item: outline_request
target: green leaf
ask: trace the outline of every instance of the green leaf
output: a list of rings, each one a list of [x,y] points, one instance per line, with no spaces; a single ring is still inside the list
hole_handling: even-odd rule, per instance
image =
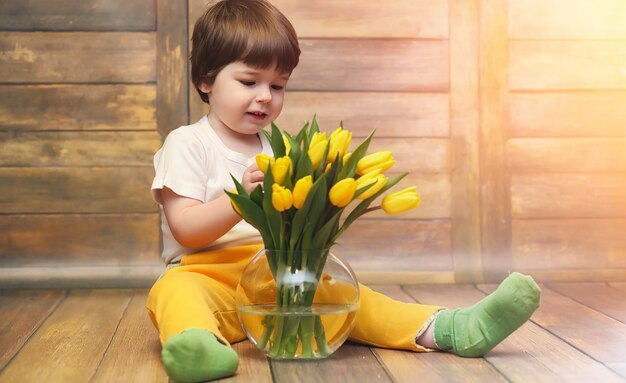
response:
[[[308,155],[308,153],[304,152],[303,152],[297,166],[295,174],[296,174],[295,178],[294,178],[296,181],[308,175],[312,175],[313,171],[311,161]]]
[[[286,150],[282,135],[277,125],[272,122],[271,125],[271,144],[274,154],[274,158],[285,157]]]
[[[250,199],[254,202],[260,207],[262,207],[263,199],[263,189],[261,185],[257,185],[257,187],[250,194]]]
[[[333,229],[337,230],[336,229],[337,224],[342,211],[343,210],[339,210],[328,220],[316,234],[314,241],[315,248],[325,248],[332,244],[328,242],[333,233]]]
[[[309,122],[306,122],[303,127],[299,132],[297,136],[296,135],[296,140],[300,143],[304,142],[307,143],[304,147],[306,149],[308,149],[308,144],[306,140],[305,142],[305,138],[308,138]]]
[[[232,179],[234,183],[238,194],[242,196],[248,196],[248,193],[238,180],[231,174],[231,179]]]
[[[269,232],[265,217],[264,211],[251,200],[243,196],[227,191],[225,191],[234,204],[238,207],[244,220],[259,230],[259,231],[264,239],[269,236]]]
[[[280,227],[281,219],[280,214],[274,208],[272,202],[272,187],[274,180],[270,167],[269,166],[264,178],[263,188],[264,190],[262,206],[264,211],[269,233],[272,239],[272,244],[265,243],[266,248],[272,248],[277,249],[280,245]]]
[[[311,124],[311,128],[310,128],[308,136],[309,136],[309,141],[310,141],[315,133],[320,131],[319,128],[317,120],[317,116],[318,115],[314,114]]]
[[[260,129],[262,133],[263,133],[267,140],[270,144],[271,147],[272,139],[271,133],[264,129]]]
[[[301,153],[300,142],[292,136],[287,132],[283,133],[291,145],[291,150],[289,155],[292,159],[292,160],[295,164],[299,158]]]

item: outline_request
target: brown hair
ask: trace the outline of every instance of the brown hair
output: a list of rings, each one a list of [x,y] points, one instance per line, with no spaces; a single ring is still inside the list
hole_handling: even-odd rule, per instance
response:
[[[192,37],[191,66],[192,81],[203,101],[208,103],[208,95],[199,89],[201,83],[212,85],[218,73],[227,65],[237,60],[252,66],[264,69],[276,64],[276,70],[282,73],[291,73],[298,63],[300,50],[296,33],[290,22],[276,7],[264,0],[222,0],[212,6],[196,21]]]

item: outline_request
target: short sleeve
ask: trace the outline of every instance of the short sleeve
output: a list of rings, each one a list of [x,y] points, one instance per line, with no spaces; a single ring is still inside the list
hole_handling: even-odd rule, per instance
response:
[[[160,193],[163,187],[167,187],[179,195],[186,197],[204,201],[206,189],[207,171],[207,154],[204,146],[200,140],[193,135],[187,134],[175,130],[169,134],[160,150],[155,154],[154,159],[155,176],[151,188],[155,201],[162,205]]]

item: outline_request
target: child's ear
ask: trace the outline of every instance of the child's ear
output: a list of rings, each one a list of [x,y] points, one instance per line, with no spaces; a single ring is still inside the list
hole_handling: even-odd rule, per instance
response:
[[[206,82],[201,82],[198,87],[200,91],[204,92],[204,93],[208,94],[211,92],[212,88],[212,86],[207,84]]]

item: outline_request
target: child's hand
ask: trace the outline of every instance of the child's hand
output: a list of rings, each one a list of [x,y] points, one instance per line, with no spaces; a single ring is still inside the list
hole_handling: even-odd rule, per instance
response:
[[[262,185],[264,178],[264,174],[261,172],[256,163],[251,164],[244,172],[241,182],[242,185],[248,193],[251,193],[258,185]]]

